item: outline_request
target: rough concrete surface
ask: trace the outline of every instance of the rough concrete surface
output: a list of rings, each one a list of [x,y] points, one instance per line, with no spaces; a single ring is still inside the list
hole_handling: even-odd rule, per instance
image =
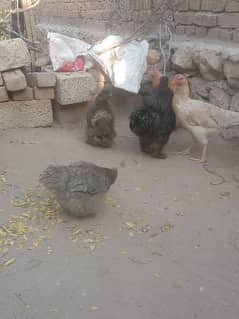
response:
[[[31,101],[16,101],[18,102],[12,101],[4,102],[0,104],[0,129],[18,128],[24,128],[35,127],[43,127],[51,125],[53,121],[53,118],[51,102],[50,100],[33,100]]]
[[[10,40],[5,40],[0,42],[0,72],[23,67],[26,66],[30,66],[31,62],[30,54],[24,41],[20,39],[12,39]]]
[[[14,70],[2,73],[2,74],[6,88],[8,91],[12,92],[16,91],[23,90],[27,87],[27,84],[25,76],[21,70],[19,69],[15,69],[17,70]]]
[[[38,233],[28,236],[26,247],[18,250],[11,246],[7,255],[0,254],[0,264],[15,257],[15,262],[8,266],[0,266],[0,300],[1,318],[6,319],[122,319],[190,319],[195,318],[208,319],[237,319],[239,311],[239,230],[238,202],[239,180],[239,152],[238,143],[226,142],[217,137],[210,140],[209,155],[209,169],[224,177],[225,181],[205,171],[203,167],[186,158],[175,155],[175,151],[187,145],[190,139],[187,134],[179,131],[174,134],[167,148],[168,160],[152,159],[140,153],[136,137],[129,134],[127,116],[117,116],[117,126],[118,136],[114,148],[105,150],[96,148],[84,144],[83,123],[74,129],[69,128],[23,129],[5,131],[1,132],[0,141],[1,148],[0,165],[8,184],[2,178],[1,187],[6,189],[6,193],[1,192],[0,223],[5,225],[11,216],[27,210],[23,207],[14,208],[10,202],[13,197],[22,194],[26,188],[36,185],[40,174],[49,164],[64,164],[80,160],[86,160],[110,167],[117,167],[119,171],[117,183],[111,189],[105,211],[99,211],[97,218],[78,220],[62,215],[66,223],[55,224],[46,234],[51,237],[31,250],[26,249],[31,245],[34,236],[39,237]],[[72,242],[71,229],[80,229],[84,232],[85,244],[91,235],[97,233],[109,237],[89,249],[80,241]]]
[[[40,88],[55,87],[56,85],[56,75],[52,72],[34,72],[32,73],[28,73],[27,76],[28,85],[31,87],[36,86]]]
[[[67,105],[71,104],[91,101],[92,97],[96,92],[96,84],[93,76],[86,72],[75,72],[73,73],[55,73],[57,78],[56,93],[56,100],[59,104],[63,105]]]
[[[5,87],[0,87],[0,102],[4,102],[9,100],[9,98]]]
[[[92,75],[86,72],[77,72],[73,73],[55,73],[57,78],[56,91],[56,99],[59,104],[63,105],[67,105],[71,104],[91,101],[92,98],[96,91],[96,84],[94,79]]]

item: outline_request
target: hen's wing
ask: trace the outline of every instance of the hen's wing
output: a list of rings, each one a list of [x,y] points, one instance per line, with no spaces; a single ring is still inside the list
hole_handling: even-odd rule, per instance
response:
[[[114,175],[113,170],[107,168],[99,167],[93,164],[84,162],[78,162],[80,163],[73,164],[69,166],[69,170],[70,176],[68,184],[68,192],[81,192],[93,194],[102,193],[107,192],[112,184],[115,180],[113,175]]]
[[[224,110],[223,110],[216,106],[212,104],[197,100],[188,99],[187,103],[181,103],[177,110],[178,110],[177,114],[180,120],[188,125],[193,126],[200,126],[205,128],[214,129],[225,128],[230,126],[230,113],[234,113]]]

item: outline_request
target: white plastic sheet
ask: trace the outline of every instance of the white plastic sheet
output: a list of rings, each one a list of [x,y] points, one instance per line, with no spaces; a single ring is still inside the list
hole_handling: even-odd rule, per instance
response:
[[[64,63],[70,61],[74,61],[77,56],[82,55],[86,55],[86,61],[85,70],[89,69],[92,65],[91,57],[96,60],[108,74],[113,86],[137,94],[139,91],[143,75],[147,68],[147,57],[149,46],[148,42],[144,40],[140,41],[135,40],[127,44],[122,45],[114,49],[101,53],[105,49],[112,47],[112,46],[121,42],[122,37],[110,35],[99,44],[92,47],[85,42],[78,39],[71,38],[57,33],[49,33],[48,37],[49,41],[50,55],[54,70],[59,70]]]
[[[72,62],[80,55],[87,55],[87,51],[91,46],[87,43],[78,39],[73,38],[57,33],[48,33],[49,48],[49,52],[53,68],[54,71],[58,71],[66,62]],[[93,64],[90,57],[86,58],[86,63],[84,69],[85,71],[91,68]]]

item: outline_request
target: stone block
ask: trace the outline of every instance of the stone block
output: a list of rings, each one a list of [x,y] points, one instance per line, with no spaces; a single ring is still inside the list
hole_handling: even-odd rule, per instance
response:
[[[228,0],[202,0],[201,6],[201,10],[205,11],[218,12],[224,12],[226,5],[226,1]]]
[[[73,73],[56,73],[57,80],[56,93],[56,99],[59,104],[64,105],[74,104],[78,103],[87,102],[91,100],[96,92],[96,83],[92,75],[86,72],[75,72]]]
[[[222,130],[221,136],[226,140],[231,141],[231,140],[238,141],[239,137],[239,129],[238,127],[234,127],[234,128]]]
[[[223,109],[228,110],[230,106],[231,100],[230,96],[222,89],[220,88],[215,87],[217,88],[213,88],[210,92],[209,97],[210,104],[211,103]]]
[[[239,42],[239,29],[235,30],[233,32],[233,38],[232,38],[234,42]]]
[[[31,101],[13,101],[5,102],[0,104],[0,129],[20,128],[24,128],[43,127],[51,126],[53,122],[53,118],[51,102],[50,100],[42,100],[38,101],[35,100]]]
[[[180,25],[176,27],[176,34],[179,35],[184,35],[191,36],[195,35],[195,26],[190,26]]]
[[[236,62],[229,61],[225,61],[224,66],[224,73],[227,79],[229,86],[236,88],[239,88],[239,64]]]
[[[212,28],[208,30],[208,36],[211,38],[217,39],[225,41],[230,41],[232,38],[233,33],[231,29]]]
[[[217,52],[215,52],[211,50],[204,50],[200,52],[200,59],[199,57],[200,62],[208,66],[209,70],[215,71],[219,73],[222,73],[223,71],[223,59],[221,54]]]
[[[21,91],[13,92],[12,97],[13,100],[16,101],[21,101],[32,100],[34,99],[33,88],[27,87],[27,88]]]
[[[30,66],[31,64],[31,58],[27,47],[25,43],[25,42],[20,39],[11,39],[13,40],[8,40],[0,41],[0,72],[7,71],[13,69],[20,68],[26,66]]]
[[[239,112],[239,92],[237,92],[233,97],[231,103],[231,109],[232,111],[236,111]]]
[[[223,28],[239,28],[239,13],[225,13],[227,14],[223,14],[219,16],[218,17],[218,25]]]
[[[55,92],[54,88],[42,88],[34,87],[33,90],[34,92],[34,96],[36,100],[43,100],[47,99],[48,100],[55,99]]]
[[[9,100],[9,98],[6,90],[5,87],[1,86],[3,87],[0,87],[0,102],[4,102]]]
[[[20,69],[16,69],[16,70],[9,71],[7,72],[3,72],[2,74],[6,88],[8,91],[12,92],[16,91],[23,90],[27,87],[27,84],[25,76],[21,70]]]
[[[0,75],[0,86],[3,86],[3,80],[1,72]]]
[[[193,24],[194,18],[194,13],[192,12],[176,12],[174,16],[176,24],[190,25]]]
[[[193,22],[195,25],[209,27],[213,27],[217,26],[217,15],[212,13],[198,13],[195,15],[195,19],[194,17]]]
[[[199,11],[201,7],[201,0],[189,0],[189,10],[195,11]]]
[[[56,86],[56,76],[54,72],[35,72],[31,73],[28,73],[27,76],[27,81],[29,86],[32,87],[46,88],[50,87],[51,88]]]
[[[227,3],[226,8],[226,12],[239,12],[239,1],[237,0],[229,0]]]
[[[33,66],[36,68],[40,68],[48,65],[49,63],[50,65],[50,57],[47,55],[42,55],[44,56],[37,57],[36,62],[35,60]]]
[[[239,62],[239,48],[238,46],[234,46],[234,47],[229,46],[225,48],[223,54],[223,58],[226,60],[231,60],[229,61],[234,62],[238,64]]]
[[[180,11],[188,11],[189,7],[189,0],[185,0],[183,1],[179,1],[177,5],[177,10]]]
[[[203,37],[207,36],[208,32],[208,28],[204,27],[200,27],[196,26],[195,29],[195,35],[198,37]]]
[[[177,50],[172,57],[172,68],[177,71],[180,72],[184,73],[185,72],[194,71],[196,68],[193,61],[193,51],[188,48],[184,48],[182,47]]]

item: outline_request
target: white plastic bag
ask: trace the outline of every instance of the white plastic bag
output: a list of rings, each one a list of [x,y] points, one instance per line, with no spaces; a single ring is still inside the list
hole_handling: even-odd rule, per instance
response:
[[[85,62],[84,71],[89,69],[93,66],[92,59],[87,55],[87,51],[91,46],[87,43],[78,39],[73,38],[56,33],[48,33],[49,49],[50,56],[53,68],[54,71],[58,71],[66,62],[74,62],[79,55],[84,55],[86,63]]]
[[[139,92],[142,79],[145,72],[147,68],[147,57],[149,46],[148,42],[144,40],[140,41],[133,41],[101,54],[99,52],[113,45],[121,42],[122,38],[118,36],[113,36],[111,35],[101,42],[101,44],[94,46],[93,50],[95,54],[98,54],[97,58],[105,67],[111,80],[112,84],[116,87],[136,94]]]
[[[109,36],[99,44],[93,47],[85,42],[74,38],[69,37],[56,33],[48,33],[50,56],[54,71],[58,71],[67,62],[75,61],[79,55],[84,55],[86,63],[83,70],[89,70],[93,65],[92,58],[99,63],[108,75],[111,81],[113,86],[137,94],[139,91],[143,75],[147,68],[147,57],[149,46],[148,42],[144,40],[140,41],[133,41],[102,53],[101,52],[108,48],[112,47],[113,45],[121,43],[122,39],[120,36]]]

